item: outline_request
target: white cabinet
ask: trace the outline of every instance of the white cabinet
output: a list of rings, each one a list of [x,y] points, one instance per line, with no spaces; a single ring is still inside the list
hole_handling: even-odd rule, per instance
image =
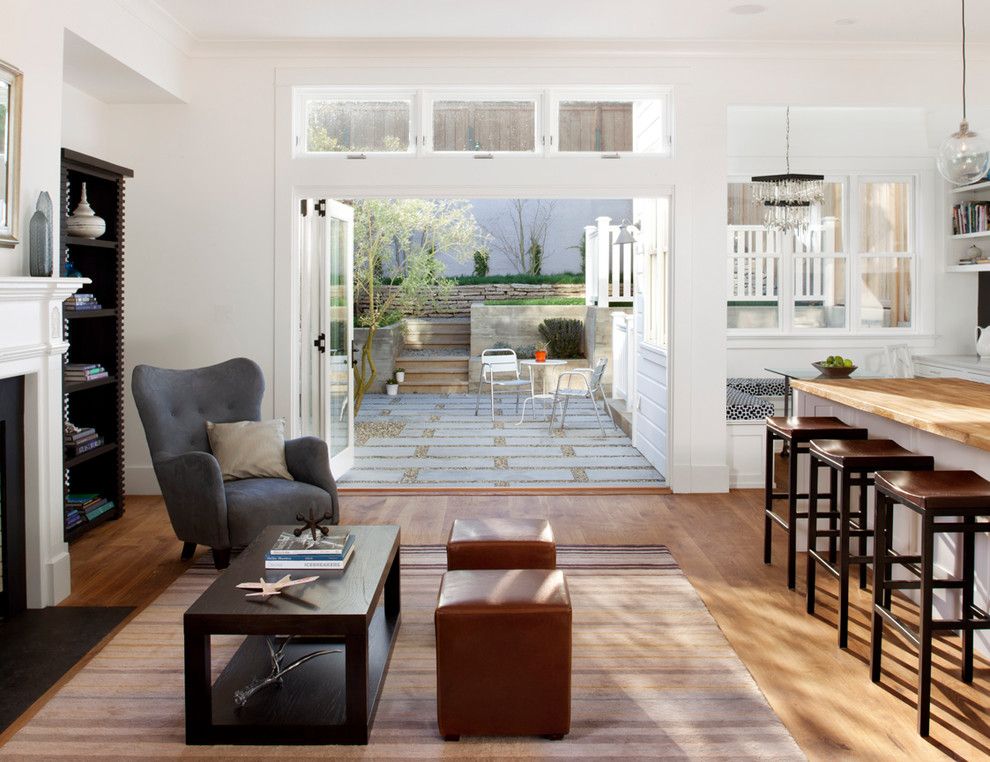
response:
[[[914,361],[915,376],[926,378],[959,378],[984,383],[990,383],[990,360],[981,360],[974,355],[949,356],[951,355],[939,356],[915,356]]]

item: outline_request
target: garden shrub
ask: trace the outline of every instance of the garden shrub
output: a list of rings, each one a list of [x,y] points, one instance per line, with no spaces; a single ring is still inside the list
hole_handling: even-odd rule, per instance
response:
[[[582,320],[567,318],[548,318],[541,323],[538,328],[541,337],[548,345],[550,357],[557,359],[570,359],[583,357],[583,339],[584,325]]]
[[[473,277],[483,278],[489,275],[490,257],[488,250],[480,249],[474,252],[474,260]]]

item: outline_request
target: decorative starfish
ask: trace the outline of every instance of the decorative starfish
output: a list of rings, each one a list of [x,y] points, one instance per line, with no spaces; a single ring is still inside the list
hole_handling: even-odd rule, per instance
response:
[[[260,597],[263,601],[273,596],[280,595],[283,590],[289,587],[308,583],[318,580],[319,576],[312,576],[294,580],[291,579],[291,575],[285,575],[284,577],[275,582],[268,582],[261,578],[258,583],[250,582],[244,582],[237,585],[237,588],[242,589],[256,590],[258,592],[253,592],[245,594],[245,598]]]
[[[303,522],[303,526],[293,530],[294,536],[299,537],[306,531],[312,532],[313,543],[317,542],[317,531],[321,532],[323,536],[329,535],[329,528],[321,525],[321,521],[327,521],[332,520],[332,514],[328,511],[321,517],[316,517],[312,508],[310,508],[308,518],[301,514],[297,514],[296,520]]]

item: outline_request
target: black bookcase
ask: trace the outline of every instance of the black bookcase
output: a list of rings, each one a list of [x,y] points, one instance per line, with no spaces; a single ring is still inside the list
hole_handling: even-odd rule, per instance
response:
[[[60,271],[63,276],[77,273],[93,281],[79,292],[93,294],[103,308],[89,311],[64,311],[64,337],[69,346],[65,363],[99,363],[110,375],[104,379],[82,382],[63,381],[64,417],[78,427],[94,427],[105,444],[78,455],[64,450],[64,493],[95,493],[115,502],[113,509],[65,530],[66,540],[71,541],[108,519],[119,518],[124,512],[123,365],[125,179],[133,176],[132,170],[64,148],[61,153],[61,174],[62,178]],[[106,232],[96,240],[67,235],[66,221],[79,202],[83,181],[87,184],[88,201],[95,213],[106,221]]]

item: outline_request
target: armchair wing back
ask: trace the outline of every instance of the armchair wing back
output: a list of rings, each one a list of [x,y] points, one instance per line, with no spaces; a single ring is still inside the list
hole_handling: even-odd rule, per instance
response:
[[[189,451],[210,452],[205,423],[260,420],[260,408],[265,386],[262,370],[255,362],[246,358],[236,358],[212,366],[186,370],[176,370],[140,365],[133,370],[132,385],[136,404],[146,435],[153,462],[165,455],[178,455]]]
[[[286,466],[294,479],[254,478],[224,482],[219,465],[209,446],[206,421],[229,422],[260,419],[264,380],[260,366],[248,359],[238,358],[208,367],[188,370],[171,370],[142,365],[133,369],[132,391],[145,431],[154,467],[171,523],[179,540],[184,542],[183,558],[191,557],[197,543],[211,547],[217,567],[227,566],[231,548],[247,546],[265,526],[292,523],[297,515],[330,513],[335,524],[340,513],[326,442],[314,436],[285,441]]]

